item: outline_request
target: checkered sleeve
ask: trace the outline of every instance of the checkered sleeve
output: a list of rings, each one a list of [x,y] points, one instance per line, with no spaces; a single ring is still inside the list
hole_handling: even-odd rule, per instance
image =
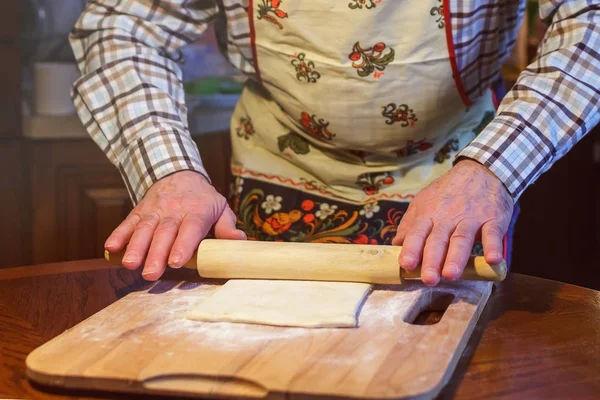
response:
[[[72,89],[73,100],[79,116],[89,134],[120,172],[134,204],[140,201],[152,184],[163,177],[180,170],[193,170],[207,176],[197,147],[189,134],[181,70],[178,64],[181,60],[181,47],[199,38],[214,18],[218,10],[214,0],[91,0],[78,20],[69,37],[81,74]]]
[[[540,5],[540,17],[549,23],[549,28],[538,50],[537,59],[521,73],[516,83],[500,104],[496,118],[456,157],[455,162],[463,158],[473,159],[483,164],[502,180],[516,201],[527,187],[546,171],[600,121],[600,2],[596,0],[581,0],[563,1],[541,0]]]

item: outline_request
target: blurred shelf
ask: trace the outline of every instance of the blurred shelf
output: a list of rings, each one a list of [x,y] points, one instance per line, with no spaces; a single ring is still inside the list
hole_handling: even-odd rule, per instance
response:
[[[192,136],[223,132],[229,131],[231,116],[238,98],[237,94],[224,96],[189,97],[187,101],[189,111],[188,118],[188,124]],[[77,115],[67,116],[41,116],[23,116],[23,134],[26,138],[38,140],[85,139],[89,137]]]

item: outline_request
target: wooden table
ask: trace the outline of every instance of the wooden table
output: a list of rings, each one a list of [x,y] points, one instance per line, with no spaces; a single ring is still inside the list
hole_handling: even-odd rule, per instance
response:
[[[512,273],[505,281],[497,286],[462,357],[451,381],[442,393],[441,398],[473,399],[488,398],[598,398],[600,394],[600,293],[579,287]],[[132,291],[142,289],[150,285],[141,279],[139,273],[111,266],[102,260],[50,264],[0,270],[0,398],[26,399],[103,398],[128,398],[132,397],[106,394],[63,392],[34,386],[26,379],[24,360],[30,351]],[[170,271],[154,290],[167,289],[177,281],[198,279],[194,271]]]

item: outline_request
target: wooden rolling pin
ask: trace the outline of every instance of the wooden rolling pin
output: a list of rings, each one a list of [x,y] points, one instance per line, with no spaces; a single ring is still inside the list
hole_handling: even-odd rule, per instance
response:
[[[401,251],[402,246],[343,244],[330,244],[252,241],[205,239],[200,244],[192,259],[184,267],[196,269],[201,277],[227,279],[262,279],[336,281],[359,282],[378,284],[401,284],[403,280],[413,280],[420,279],[420,266],[412,271],[405,271],[398,266],[398,257]],[[505,260],[497,265],[488,265],[482,256],[471,256],[460,279],[464,280],[501,281],[507,276]],[[105,259],[115,265],[121,265],[124,252],[112,253],[105,251]]]

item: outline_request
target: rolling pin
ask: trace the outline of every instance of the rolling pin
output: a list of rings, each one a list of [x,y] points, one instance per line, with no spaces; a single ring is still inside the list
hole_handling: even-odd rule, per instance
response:
[[[206,278],[231,279],[304,280],[358,282],[377,284],[401,284],[403,280],[420,280],[420,267],[408,272],[398,267],[398,257],[402,249],[401,246],[285,242],[275,242],[240,240],[205,239],[200,244],[192,258],[184,267],[197,270],[200,276]],[[482,256],[471,256],[460,279],[465,280],[502,281],[506,276],[506,261],[496,265],[488,265]],[[105,259],[115,265],[121,265],[124,251],[113,253],[105,251]]]

